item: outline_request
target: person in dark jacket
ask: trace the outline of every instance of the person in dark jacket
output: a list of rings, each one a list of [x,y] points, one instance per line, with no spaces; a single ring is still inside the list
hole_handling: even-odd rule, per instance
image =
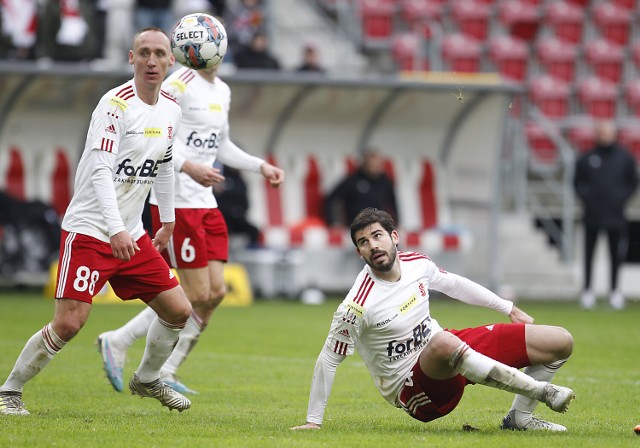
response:
[[[585,235],[584,288],[581,299],[582,308],[591,309],[596,305],[596,297],[591,288],[591,276],[593,257],[598,235],[602,231],[607,232],[611,270],[609,302],[613,309],[622,309],[625,305],[624,297],[617,287],[618,271],[626,256],[628,241],[627,221],[625,217],[625,206],[633,194],[638,184],[638,176],[634,156],[616,142],[617,130],[613,121],[601,121],[596,126],[596,144],[594,148],[583,155],[577,160],[574,182],[576,193],[583,202],[584,212],[583,218]]]
[[[369,147],[362,154],[362,162],[360,167],[338,184],[325,200],[325,215],[328,226],[347,226],[363,208],[371,207],[386,211],[398,222],[398,215],[393,181],[386,174],[384,168],[384,159],[377,149]]]
[[[270,54],[268,50],[268,39],[266,34],[261,31],[257,31],[254,35],[249,46],[239,50],[237,54],[234,55],[234,62],[238,69],[279,70],[280,70],[280,62]]]

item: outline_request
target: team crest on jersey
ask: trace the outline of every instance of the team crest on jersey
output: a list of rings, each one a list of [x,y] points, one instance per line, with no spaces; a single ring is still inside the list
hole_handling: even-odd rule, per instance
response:
[[[426,289],[423,283],[421,282],[419,282],[419,290],[422,297],[426,297],[427,296]]]
[[[169,139],[173,139],[173,131],[174,129],[172,125],[170,124],[169,124],[167,129],[168,137]]]

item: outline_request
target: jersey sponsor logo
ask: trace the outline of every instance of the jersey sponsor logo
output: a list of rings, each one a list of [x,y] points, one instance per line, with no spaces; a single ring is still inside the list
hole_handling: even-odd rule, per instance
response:
[[[186,83],[178,79],[174,79],[174,80],[170,82],[171,87],[172,86],[182,93],[185,91],[187,86]]]
[[[212,149],[218,147],[218,135],[213,132],[206,138],[201,137],[196,131],[192,131],[187,138],[186,145],[191,146],[198,148],[207,148]]]
[[[118,108],[124,112],[128,107],[128,105],[126,101],[120,98],[116,97],[112,97],[109,102],[110,105]]]
[[[393,361],[404,358],[413,353],[420,351],[427,343],[430,338],[431,329],[430,325],[431,319],[428,317],[412,330],[412,337],[403,341],[393,340],[388,342],[387,349],[387,356],[389,361]]]
[[[220,104],[209,104],[209,111],[216,112],[222,112],[223,110],[222,105]]]
[[[119,164],[117,168],[116,173],[118,175],[124,174],[125,176],[132,177],[136,176],[143,178],[155,178],[157,175],[157,171],[159,163],[155,160],[149,159],[145,160],[141,165],[135,166],[130,163],[132,159],[125,159]]]
[[[162,130],[159,128],[145,128],[144,131],[144,136],[150,138],[162,137]]]
[[[364,308],[356,303],[350,303],[346,305],[349,312],[359,317],[362,317],[364,312]]]
[[[114,125],[112,124],[111,124],[105,128],[105,131],[111,133],[116,134],[116,130]]]
[[[400,308],[400,313],[405,313],[415,305],[417,304],[417,297],[413,294]]]
[[[396,313],[395,315],[382,321],[375,324],[375,327],[379,328],[387,325],[397,317],[400,315]]]

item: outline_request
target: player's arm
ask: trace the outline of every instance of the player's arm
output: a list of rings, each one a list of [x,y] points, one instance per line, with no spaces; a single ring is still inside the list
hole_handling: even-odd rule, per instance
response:
[[[341,355],[334,352],[325,345],[320,353],[316,362],[311,386],[307,413],[306,424],[290,428],[293,430],[310,429],[320,429],[323,421],[324,414],[334,381],[337,367],[346,357],[346,355]]]
[[[113,166],[116,160],[116,154],[98,149],[93,149],[91,153],[92,161],[92,168],[91,179],[96,195],[96,199],[98,203],[103,217],[107,225],[113,256],[119,259],[128,261],[135,253],[139,248],[133,238],[126,229],[120,214],[117,199],[115,187],[113,180]]]
[[[513,302],[503,299],[485,287],[465,277],[438,269],[433,263],[429,261],[434,267],[432,272],[431,279],[430,288],[441,292],[453,298],[472,305],[481,306],[495,310],[509,317],[512,322],[533,323],[533,319],[528,315],[514,305]]]
[[[160,161],[156,178],[153,185],[158,204],[161,226],[153,238],[153,244],[159,252],[164,250],[169,242],[175,223],[174,194],[174,171],[172,151],[172,147],[168,147],[163,160]]]

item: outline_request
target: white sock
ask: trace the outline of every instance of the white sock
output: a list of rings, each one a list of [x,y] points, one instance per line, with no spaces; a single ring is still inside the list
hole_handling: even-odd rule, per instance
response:
[[[539,401],[519,394],[517,394],[510,409],[515,411],[516,424],[521,425],[526,424],[531,417],[533,412]],[[530,366],[524,369],[524,373],[538,381],[547,382],[551,382],[557,371],[568,359],[563,359],[547,364],[542,364]]]
[[[136,373],[141,382],[146,383],[152,382],[160,377],[160,369],[164,364],[170,355],[178,339],[180,331],[184,328],[184,325],[178,325],[170,324],[156,317],[152,322],[148,331],[145,349],[141,363]]]
[[[142,338],[147,335],[149,329],[152,322],[157,316],[155,312],[151,307],[148,306],[135,316],[123,326],[111,332],[109,336],[109,343],[121,350],[126,350],[137,340]]]
[[[49,323],[30,338],[25,345],[16,362],[14,367],[6,381],[0,389],[2,391],[9,391],[22,392],[24,385],[46,367],[49,362],[67,343],[60,339],[54,332],[50,323]]]
[[[166,362],[162,368],[162,371],[174,375],[179,367],[184,361],[197,342],[200,335],[205,327],[202,321],[193,311],[184,328],[180,333],[178,341],[168,360]]]
[[[449,361],[450,365],[466,378],[476,383],[523,395],[536,400],[542,398],[544,389],[546,382],[537,381],[528,375],[516,369],[501,363],[471,349],[467,344],[463,343],[452,354]]]

